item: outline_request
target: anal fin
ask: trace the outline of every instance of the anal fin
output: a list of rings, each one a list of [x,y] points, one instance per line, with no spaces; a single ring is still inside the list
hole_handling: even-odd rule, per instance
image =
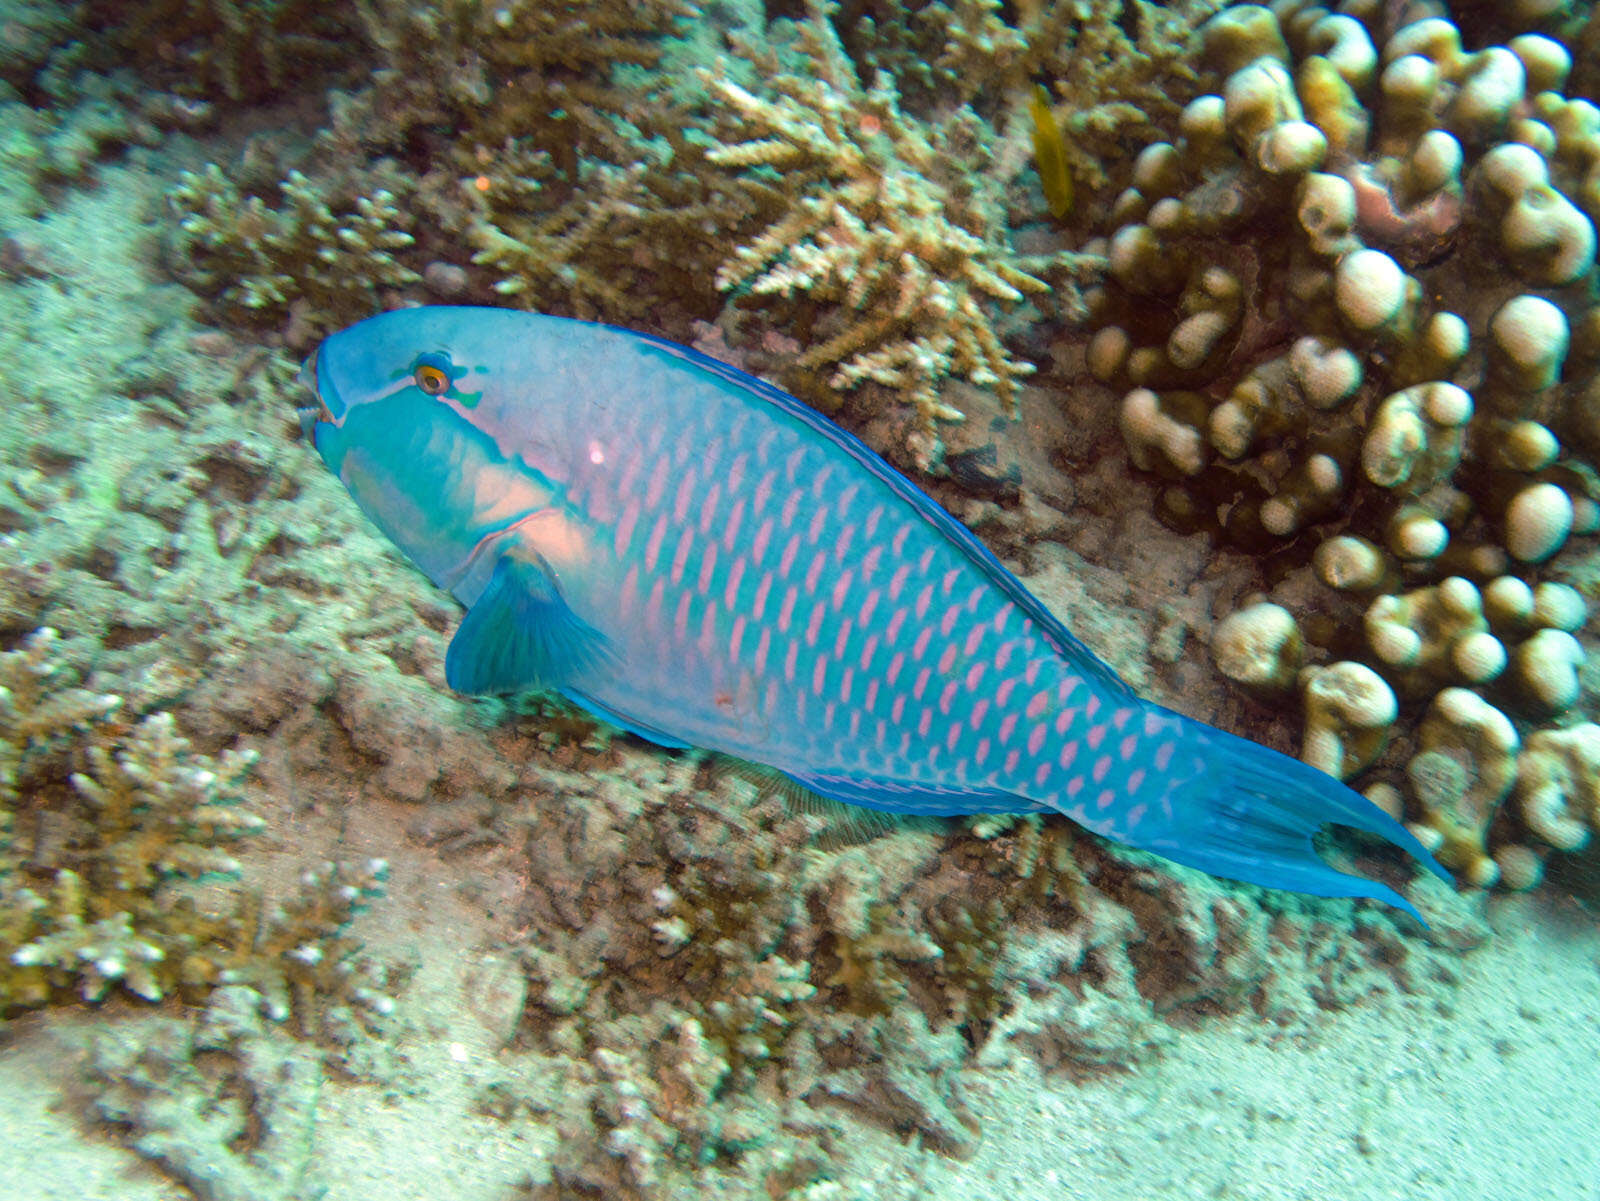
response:
[[[1040,811],[1040,804],[1024,796],[994,788],[909,784],[874,777],[849,774],[812,774],[785,772],[789,777],[804,787],[826,798],[896,813],[932,816],[954,816],[978,813],[1021,813]]]

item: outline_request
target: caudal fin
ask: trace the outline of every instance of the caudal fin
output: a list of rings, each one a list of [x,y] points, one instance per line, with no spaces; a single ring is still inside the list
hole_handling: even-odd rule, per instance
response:
[[[1138,840],[1138,845],[1175,861],[1221,877],[1320,896],[1364,897],[1382,901],[1424,920],[1411,903],[1385,884],[1335,870],[1322,860],[1313,846],[1312,836],[1328,824],[1351,826],[1397,845],[1447,882],[1451,877],[1404,826],[1343,783],[1303,763],[1258,744],[1186,719],[1186,733],[1196,741],[1206,769],[1202,775],[1176,787],[1171,827]]]

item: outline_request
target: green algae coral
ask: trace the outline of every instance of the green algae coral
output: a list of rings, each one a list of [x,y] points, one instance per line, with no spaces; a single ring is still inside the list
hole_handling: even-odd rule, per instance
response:
[[[180,278],[192,288],[213,299],[230,318],[245,323],[283,320],[298,305],[302,319],[318,326],[329,326],[367,315],[376,307],[379,289],[412,283],[421,277],[395,256],[415,242],[394,193],[380,188],[337,211],[316,184],[295,170],[279,185],[284,203],[275,208],[258,196],[245,196],[220,166],[211,162],[201,173],[185,173],[170,197],[182,234]]]
[[[310,1029],[318,997],[335,997],[381,1011],[387,1003],[359,974],[345,929],[357,911],[379,891],[384,866],[328,867],[308,875],[295,899],[268,908],[259,894],[235,883],[239,865],[226,849],[260,829],[263,821],[242,802],[241,789],[257,758],[252,751],[225,751],[217,758],[193,753],[168,712],[154,714],[131,726],[109,721],[122,699],[62,686],[54,657],[55,632],[42,629],[0,663],[0,1016],[74,994],[93,1003],[119,987],[152,1002],[178,991],[195,998],[221,983],[248,983],[261,992],[268,1016],[281,1021],[295,1011]]]

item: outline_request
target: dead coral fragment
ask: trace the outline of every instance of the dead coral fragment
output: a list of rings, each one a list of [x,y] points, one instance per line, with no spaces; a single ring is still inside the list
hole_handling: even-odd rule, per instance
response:
[[[113,714],[122,702],[120,697],[59,686],[60,667],[53,653],[60,636],[54,629],[43,628],[28,637],[20,650],[0,655],[0,805],[6,806],[0,812],[9,815],[11,802],[16,799],[16,786],[25,756]]]
[[[813,67],[813,76],[777,72],[769,81],[774,94],[757,96],[723,72],[706,75],[710,88],[733,107],[743,139],[709,152],[711,161],[740,172],[778,171],[796,203],[724,264],[716,278],[719,288],[824,305],[835,331],[800,357],[798,368],[823,372],[830,388],[845,392],[869,381],[908,391],[928,432],[936,421],[958,420],[962,414],[939,399],[937,385],[952,373],[994,390],[1008,406],[1014,405],[1018,380],[1034,369],[1006,353],[985,306],[991,299],[1013,304],[1048,285],[1026,269],[1008,244],[999,199],[975,186],[970,170],[981,122],[965,107],[935,127],[903,113],[894,83],[884,73],[863,89],[829,21],[834,5],[812,0],[799,44]]]
[[[393,193],[382,189],[355,198],[352,206],[336,213],[314,184],[297,171],[279,184],[285,204],[274,209],[258,196],[244,196],[216,163],[198,174],[185,172],[170,201],[179,216],[187,265],[179,271],[185,283],[216,300],[235,321],[257,322],[283,319],[295,302],[301,302],[308,320],[325,326],[367,315],[377,306],[377,289],[414,283],[420,276],[393,256],[414,242]]]

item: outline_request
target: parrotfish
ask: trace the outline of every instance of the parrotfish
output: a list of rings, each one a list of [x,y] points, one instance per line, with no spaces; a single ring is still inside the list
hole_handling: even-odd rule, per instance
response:
[[[1139,698],[963,526],[857,438],[777,387],[679,344],[611,326],[495,308],[440,306],[385,312],[327,337],[302,372],[317,401],[302,414],[317,451],[366,514],[419,569],[467,610],[445,653],[446,683],[463,694],[552,689],[596,716],[665,747],[697,746],[768,766],[824,797],[902,814],[1060,813],[1099,835],[1222,877],[1310,894],[1375,898],[1420,916],[1392,887],[1330,868],[1312,842],[1326,824],[1350,826],[1397,845],[1445,879],[1447,875],[1405,827],[1343,783],[1295,759]]]

